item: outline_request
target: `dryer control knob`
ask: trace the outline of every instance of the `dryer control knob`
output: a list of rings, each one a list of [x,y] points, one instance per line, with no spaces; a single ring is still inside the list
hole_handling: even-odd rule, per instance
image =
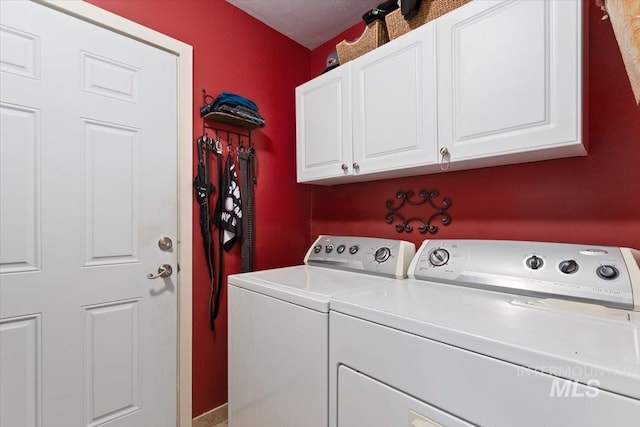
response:
[[[579,267],[576,261],[574,260],[564,260],[566,261],[562,261],[559,265],[559,268],[562,273],[568,274],[572,274],[578,271]]]
[[[544,264],[543,259],[535,255],[533,255],[526,259],[526,266],[533,270],[537,270],[541,268]]]
[[[450,256],[449,252],[445,249],[441,248],[437,248],[432,251],[429,255],[429,261],[431,265],[437,267],[445,265],[449,260]]]
[[[597,268],[596,272],[599,277],[606,280],[612,280],[618,277],[619,273],[616,267],[609,265],[602,265]]]
[[[391,250],[387,247],[382,247],[378,249],[377,249],[374,255],[375,262],[382,263],[388,260],[391,254]]]
[[[313,249],[314,253],[320,253],[321,249],[322,251],[322,246],[320,245],[315,245]]]
[[[353,255],[357,253],[359,249],[359,247],[358,245],[354,245],[349,248],[349,253]]]

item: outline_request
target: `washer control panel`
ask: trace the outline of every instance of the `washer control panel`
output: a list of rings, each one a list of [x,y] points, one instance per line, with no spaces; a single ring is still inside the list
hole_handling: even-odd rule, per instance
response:
[[[339,236],[319,236],[307,253],[304,260],[305,264],[373,274],[383,276],[401,278],[406,278],[408,267],[415,253],[415,244],[400,240],[363,237]]]
[[[408,274],[411,278],[532,296],[567,299],[625,309],[634,310],[634,297],[631,277],[621,248],[557,243],[483,240],[434,240],[424,241],[409,268]]]

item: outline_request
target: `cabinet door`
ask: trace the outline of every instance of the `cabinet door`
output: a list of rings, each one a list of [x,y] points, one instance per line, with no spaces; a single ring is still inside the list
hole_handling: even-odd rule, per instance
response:
[[[350,64],[345,64],[319,77],[296,88],[297,182],[302,182],[342,176],[351,174],[351,121]]]
[[[529,161],[586,154],[581,138],[582,123],[581,78],[581,2],[576,0],[554,0],[550,1],[474,1],[440,18],[437,23],[438,74],[439,145],[449,150],[452,162],[471,159],[490,158],[489,162],[476,162],[468,167]]]
[[[353,105],[353,147],[355,174],[384,172],[378,176],[385,178],[394,175],[387,172],[435,163],[437,159],[435,47],[435,24],[429,23],[353,61],[352,70],[354,100]]]

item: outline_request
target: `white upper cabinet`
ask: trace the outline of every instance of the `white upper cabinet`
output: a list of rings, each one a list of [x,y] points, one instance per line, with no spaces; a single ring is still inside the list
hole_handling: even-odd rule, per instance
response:
[[[296,95],[298,181],[328,184],[379,179],[533,161],[587,154],[582,138],[582,2],[578,0],[475,0],[297,88]]]
[[[350,64],[345,64],[296,88],[296,98],[297,178],[299,182],[310,181],[339,177],[350,173],[352,161],[351,141],[352,137],[351,93]]]
[[[352,62],[353,101],[353,144],[354,174],[362,175],[376,173],[375,179],[401,175],[405,168],[435,163],[437,159],[435,38],[435,24],[429,23],[390,43],[384,45]]]
[[[395,43],[383,45],[370,53],[320,76],[296,89],[297,147],[297,176],[299,183],[307,181],[326,184],[384,178],[405,175],[407,167],[421,167],[427,164],[435,164],[437,159],[435,51],[435,24],[427,24],[399,39]]]
[[[582,54],[581,49],[581,2],[572,0],[550,1],[474,1],[441,17],[437,22],[439,145],[448,149],[453,169],[459,161],[466,168],[546,159],[586,154],[581,137],[582,126],[581,117]]]

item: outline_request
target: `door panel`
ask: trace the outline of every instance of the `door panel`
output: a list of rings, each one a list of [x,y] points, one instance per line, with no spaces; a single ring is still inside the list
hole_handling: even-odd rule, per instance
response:
[[[454,77],[454,86],[456,90],[455,115],[460,118],[456,123],[457,136],[461,139],[496,133],[518,128],[524,129],[534,126],[539,126],[549,118],[548,91],[548,77],[545,69],[550,60],[550,52],[547,39],[543,34],[548,17],[548,9],[543,2],[522,2],[509,5],[469,20],[453,30],[456,38],[454,63],[460,64]],[[510,34],[522,34],[517,43],[503,35],[508,29]],[[492,92],[493,98],[488,102],[487,91]],[[522,82],[516,77],[521,76]]]
[[[86,425],[97,424],[121,417],[140,409],[140,366],[139,319],[139,299],[85,307],[85,391],[85,421]]]
[[[351,174],[351,101],[350,64],[345,64],[311,81],[296,88],[297,178],[298,182],[302,182],[322,178],[338,177]],[[348,168],[343,169],[342,164]]]
[[[32,2],[4,1],[0,3],[1,162],[0,333],[2,356],[0,379],[0,409],[2,425],[66,426],[99,425],[108,422],[110,426],[176,425],[176,278],[150,280],[145,276],[167,262],[176,269],[176,251],[161,251],[156,242],[165,235],[177,240],[177,203],[176,56]],[[17,396],[12,390],[25,390]]]
[[[15,29],[4,25],[0,25],[0,54],[1,58],[0,65],[0,70],[6,72],[12,73],[36,79],[39,79],[40,75],[39,71],[40,67],[40,41],[38,36]]]
[[[0,426],[23,426],[28,427],[41,425],[41,407],[42,381],[40,367],[40,363],[42,356],[40,314],[0,320],[0,371],[3,375],[0,392]],[[4,384],[11,384],[11,390],[4,389]]]
[[[83,126],[85,156],[84,161],[85,188],[84,213],[83,221],[86,225],[85,242],[85,266],[103,265],[138,262],[140,253],[139,206],[140,193],[136,176],[136,169],[138,161],[139,139],[138,130],[106,123],[84,120]]]
[[[134,67],[124,64],[86,52],[82,52],[83,88],[85,91],[122,100],[133,102],[139,102],[139,71]]]
[[[355,173],[363,174],[373,172],[396,170],[418,165],[427,165],[435,163],[437,146],[436,111],[435,24],[429,23],[403,36],[392,44],[384,45],[353,61],[354,113],[353,146],[354,160],[359,166]]]
[[[514,162],[586,154],[581,139],[581,41],[580,1],[500,1],[471,2],[437,20],[439,145],[449,150],[452,162],[486,157],[511,156]],[[518,158],[518,153],[532,153]],[[568,147],[563,150],[557,149],[553,152],[554,147]]]
[[[33,109],[2,103],[0,107],[0,120],[2,124],[0,134],[3,142],[0,160],[0,183],[12,183],[11,187],[4,191],[0,200],[0,211],[3,217],[0,223],[0,273],[39,271],[41,245],[40,232],[40,198],[39,167],[40,139],[39,112]]]

